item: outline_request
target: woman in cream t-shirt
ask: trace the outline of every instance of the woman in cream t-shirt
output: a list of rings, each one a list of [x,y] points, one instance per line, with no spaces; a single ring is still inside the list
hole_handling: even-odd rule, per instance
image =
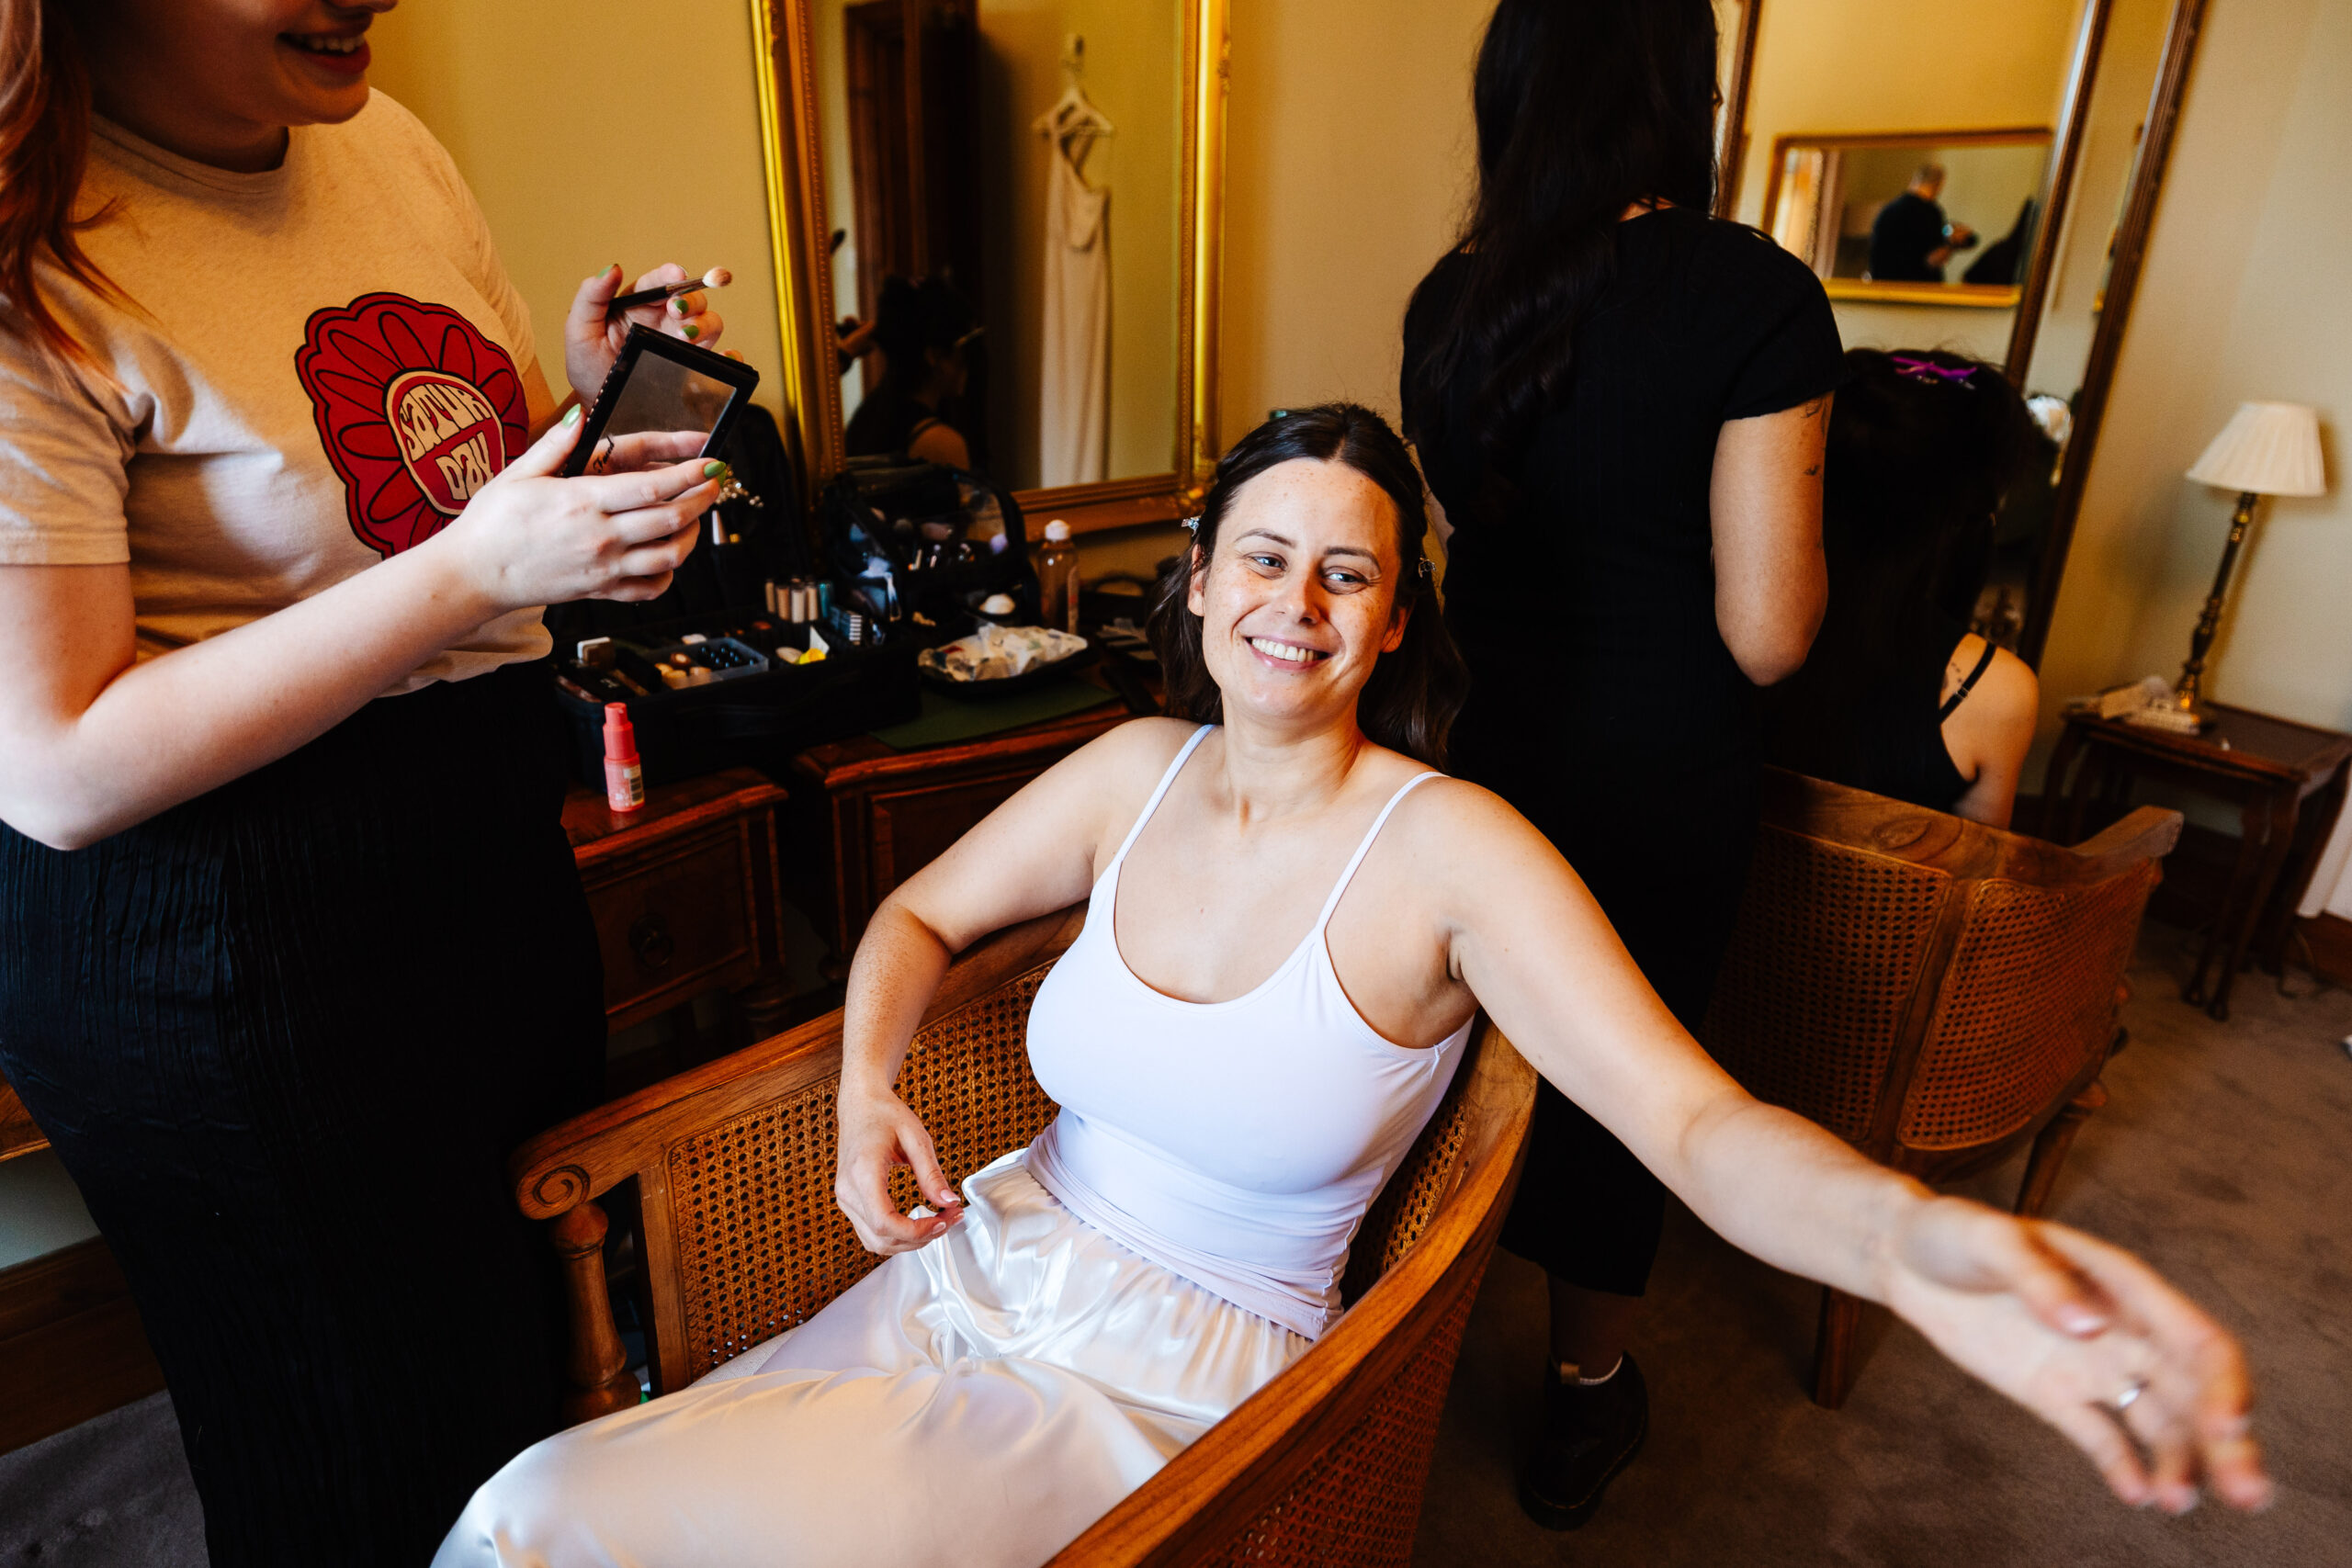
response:
[[[559,816],[562,780],[538,606],[582,597],[650,598],[687,553],[720,476],[689,436],[641,438],[631,472],[559,479],[578,412],[557,419],[526,311],[455,167],[413,116],[366,86],[367,25],[390,0],[95,0],[80,6],[0,0],[0,101],[39,107],[0,135],[0,1066],[51,1139],[125,1269],[173,1394],[216,1563],[420,1563],[478,1482],[555,1423],[558,1349],[549,1259],[504,1192],[504,1153],[594,1093],[605,1036],[595,944]],[[605,323],[618,266],[586,281],[565,328],[564,378],[592,396],[628,323]],[[707,344],[720,326],[692,294],[638,318]]]

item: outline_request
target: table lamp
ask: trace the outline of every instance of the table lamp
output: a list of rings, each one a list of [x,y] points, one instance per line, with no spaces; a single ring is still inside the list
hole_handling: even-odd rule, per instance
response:
[[[2315,496],[2325,492],[2325,476],[2316,411],[2301,404],[2244,402],[2188,472],[2188,479],[2239,493],[2231,528],[2211,592],[2192,637],[2191,649],[2175,694],[2174,705],[2184,713],[2198,711],[2206,657],[2217,630],[2234,563],[2260,496]]]

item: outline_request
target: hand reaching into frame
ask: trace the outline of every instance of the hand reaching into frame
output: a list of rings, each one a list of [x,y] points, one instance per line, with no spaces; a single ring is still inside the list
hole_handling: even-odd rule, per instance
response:
[[[609,303],[622,293],[683,283],[690,276],[683,266],[671,262],[642,275],[624,291],[622,270],[617,263],[582,282],[565,322],[565,367],[568,383],[583,403],[593,403],[632,325],[642,325],[707,348],[715,346],[724,329],[723,318],[709,310],[707,291],[699,288],[662,302],[632,308],[616,315],[608,315]],[[713,269],[724,282],[725,269]]]
[[[2273,1491],[2250,1429],[2251,1386],[2240,1348],[2232,1337],[2135,1257],[2066,1227],[2016,1217],[1965,1200],[1939,1197],[1922,1203],[1902,1227],[1892,1247],[1885,1301],[1953,1361],[2050,1422],[2091,1458],[2119,1498],[2181,1514],[2196,1505],[2200,1482],[2234,1506],[2251,1509],[2267,1506]]]
[[[963,1216],[962,1199],[939,1166],[933,1140],[916,1114],[894,1093],[854,1098],[845,1095],[837,1103],[838,1144],[835,1197],[865,1247],[883,1257],[918,1249],[942,1235]],[[901,1214],[889,1194],[889,1172],[899,1166],[911,1168],[926,1201],[940,1212],[929,1216]]]

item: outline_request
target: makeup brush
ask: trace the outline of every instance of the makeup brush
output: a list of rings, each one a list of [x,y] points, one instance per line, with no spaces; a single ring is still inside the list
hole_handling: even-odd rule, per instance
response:
[[[731,272],[724,267],[713,267],[699,277],[667,286],[644,289],[616,297],[607,306],[608,314],[615,314],[631,308],[663,302],[674,297],[698,289],[724,288],[731,281]]]

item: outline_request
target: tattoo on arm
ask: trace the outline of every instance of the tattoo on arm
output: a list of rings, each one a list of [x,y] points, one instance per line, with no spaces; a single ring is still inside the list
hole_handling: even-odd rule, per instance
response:
[[[1800,413],[1803,420],[1809,422],[1820,419],[1829,406],[1831,400],[1826,397],[1813,399],[1801,405]],[[1817,457],[1815,461],[1803,471],[1805,477],[1817,477],[1821,471],[1822,463]]]

